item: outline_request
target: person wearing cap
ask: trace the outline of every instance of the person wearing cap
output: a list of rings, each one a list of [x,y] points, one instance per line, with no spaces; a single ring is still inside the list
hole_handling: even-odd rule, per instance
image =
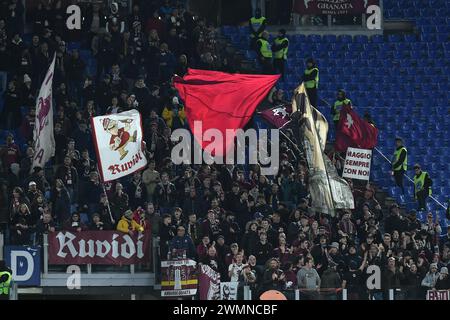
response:
[[[385,223],[385,231],[388,233],[392,234],[394,230],[396,230],[400,232],[400,233],[406,230],[407,225],[407,221],[404,220],[400,215],[400,211],[399,206],[395,203],[391,205],[390,210],[390,215],[386,218]]]
[[[265,74],[272,74],[273,72],[273,66],[272,62],[273,58],[273,54],[272,50],[271,45],[269,42],[269,34],[267,31],[263,31],[260,38],[256,41],[256,46],[260,65],[262,66],[262,73]]]
[[[308,58],[306,62],[306,68],[303,76],[303,80],[305,87],[310,103],[313,107],[317,107],[318,92],[319,76],[319,70],[317,66],[316,61],[312,58]]]
[[[396,149],[393,156],[392,167],[392,173],[394,177],[396,185],[401,188],[402,193],[404,194],[404,190],[403,181],[404,174],[407,170],[407,150],[404,145],[402,138],[398,137],[395,139]]]
[[[144,228],[137,223],[133,218],[133,211],[129,210],[126,210],[119,221],[117,225],[117,230],[127,234],[134,235],[136,231],[139,232],[143,232]]]
[[[352,106],[352,104],[351,100],[347,98],[346,93],[344,89],[339,89],[337,93],[337,99],[331,109],[331,113],[333,116],[333,121],[336,129],[340,119],[340,112],[343,107],[343,106],[348,105]]]
[[[341,250],[340,246],[338,242],[332,242],[328,249],[327,254],[327,262],[332,261],[338,265],[338,270],[340,271],[341,268],[344,264],[344,260],[340,250]]]
[[[407,222],[407,230],[411,232],[415,232],[416,230],[420,230],[421,226],[421,222],[417,219],[417,214],[416,210],[411,210],[409,214],[406,218]]]
[[[431,263],[430,266],[429,270],[423,279],[421,283],[421,286],[426,288],[427,290],[431,290],[435,288],[435,286],[436,282],[440,275],[438,271],[438,268],[436,263]]]
[[[435,289],[438,290],[449,290],[450,288],[450,279],[448,269],[447,267],[441,267],[437,281],[436,279]]]
[[[163,118],[166,122],[168,127],[174,130],[180,128],[184,128],[186,120],[186,115],[184,110],[184,106],[180,102],[178,97],[174,96],[171,100],[166,106],[163,110],[162,115]]]
[[[89,226],[89,230],[98,231],[109,230],[110,228],[110,226],[106,223],[101,220],[101,215],[98,213],[94,213],[92,216],[92,220]]]
[[[261,16],[261,9],[256,7],[254,16],[249,19],[250,36],[251,40],[251,48],[255,48],[256,41],[261,37],[263,31],[265,30],[266,26],[266,18],[263,16]]]
[[[186,233],[185,226],[179,225],[176,229],[176,236],[170,241],[169,245],[169,249],[172,255],[178,256],[182,255],[183,257],[185,256],[188,258],[195,258],[196,254],[196,249],[192,240],[190,236]]]
[[[289,45],[289,41],[286,35],[286,29],[279,29],[277,37],[272,45],[273,58],[273,65],[275,73],[278,73],[282,75],[282,79],[284,80],[285,68],[285,64],[286,64]]]
[[[22,98],[22,104],[29,107],[33,106],[35,102],[35,97],[32,86],[32,80],[28,74],[24,74],[23,80],[23,84],[21,87],[21,92],[20,94]]]
[[[428,173],[422,170],[420,164],[415,164],[414,167],[415,174],[414,177],[414,192],[415,198],[418,202],[418,211],[426,210],[426,200],[428,196],[431,196],[432,192],[431,188],[432,184],[432,181]]]
[[[43,196],[42,195],[42,193],[37,187],[37,185],[35,181],[30,181],[28,185],[28,187],[27,196],[30,201],[32,201],[39,195]]]

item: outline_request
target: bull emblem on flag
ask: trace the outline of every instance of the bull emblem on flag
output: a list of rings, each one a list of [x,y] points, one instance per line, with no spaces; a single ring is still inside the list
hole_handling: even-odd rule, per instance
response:
[[[47,98],[40,97],[38,103],[38,111],[39,109],[37,116],[39,124],[39,132],[41,132],[48,122],[48,117],[47,117],[50,110],[51,105],[50,96],[45,97]]]
[[[287,115],[288,117],[288,111],[287,113],[286,107],[278,107],[280,108],[273,109],[273,115],[276,116],[280,116],[284,119]]]
[[[110,149],[114,151],[118,151],[120,155],[120,160],[124,159],[128,153],[128,150],[126,150],[126,146],[131,142],[136,142],[137,138],[137,133],[136,129],[131,137],[129,132],[133,119],[118,120],[114,120],[109,118],[103,118],[102,123],[104,130],[110,134],[111,136],[109,144]],[[124,125],[119,128],[119,123]]]

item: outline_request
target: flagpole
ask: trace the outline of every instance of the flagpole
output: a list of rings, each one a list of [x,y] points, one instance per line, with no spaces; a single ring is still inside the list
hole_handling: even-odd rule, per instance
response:
[[[293,141],[281,130],[284,128],[280,128],[279,132],[281,133],[286,140],[292,144],[296,150],[296,151],[300,153],[301,156],[303,153]]]
[[[107,205],[108,211],[112,224],[115,224],[115,221],[113,217],[112,218],[112,214],[109,201],[108,194],[107,194],[105,186],[103,181],[101,182],[103,191],[107,199]],[[97,174],[99,175],[99,179],[100,179],[100,175],[99,172],[100,172],[98,167],[98,163],[96,164],[97,168]]]

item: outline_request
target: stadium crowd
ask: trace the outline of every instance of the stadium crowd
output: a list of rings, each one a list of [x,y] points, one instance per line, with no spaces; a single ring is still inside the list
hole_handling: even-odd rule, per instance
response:
[[[131,234],[149,229],[160,242],[160,259],[176,258],[181,249],[189,257],[220,272],[222,281],[238,281],[240,286],[249,285],[256,293],[271,289],[280,290],[292,295],[295,288],[301,288],[301,299],[337,299],[341,288],[348,289],[349,299],[386,298],[387,289],[403,288],[396,298],[424,299],[426,289],[450,289],[447,265],[450,261],[450,228],[443,238],[439,224],[430,214],[425,223],[420,223],[414,211],[402,216],[396,204],[386,209],[376,199],[374,186],[355,185],[349,180],[355,199],[355,209],[338,212],[334,217],[311,210],[308,188],[308,166],[304,157],[285,140],[280,146],[281,166],[278,175],[269,177],[260,174],[260,167],[222,165],[174,166],[170,158],[172,130],[187,126],[184,107],[171,83],[173,74],[184,75],[189,67],[232,72],[238,69],[217,47],[215,27],[185,10],[184,1],[135,1],[131,14],[95,4],[83,4],[83,30],[70,32],[65,29],[61,1],[44,2],[26,14],[32,35],[30,42],[23,40],[25,26],[23,22],[24,9],[18,0],[2,0],[0,6],[0,80],[3,102],[1,129],[9,132],[0,152],[0,220],[6,243],[20,245],[41,244],[42,234],[59,230],[117,230]],[[92,116],[124,111],[134,108],[142,113],[148,167],[125,178],[104,184],[105,193],[97,171],[90,122]],[[54,87],[54,130],[56,145],[56,157],[44,168],[32,168],[35,98],[54,52],[56,56]],[[367,291],[367,269],[371,264],[381,267],[382,289]],[[267,103],[274,105],[283,100],[283,91],[275,90]],[[80,51],[90,51],[97,68],[92,71],[85,55]],[[81,41],[81,48],[68,50],[68,43]],[[292,141],[299,141],[291,132],[287,133]],[[19,136],[23,143],[14,142]]]

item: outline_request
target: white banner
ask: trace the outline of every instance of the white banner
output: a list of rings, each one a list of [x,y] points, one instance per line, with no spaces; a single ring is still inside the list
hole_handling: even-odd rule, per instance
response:
[[[365,180],[369,181],[370,175],[370,171],[372,154],[372,150],[354,148],[350,147],[347,149],[345,163],[343,173],[343,177],[346,178]]]
[[[237,281],[235,282],[221,282],[220,285],[220,293],[221,299],[219,300],[237,300],[238,283]]]
[[[55,154],[55,145],[53,123],[52,86],[56,54],[54,55],[53,60],[42,83],[36,103],[36,110],[35,123],[33,135],[34,145],[33,168],[38,166],[43,168],[48,160]]]
[[[94,117],[91,120],[93,130],[92,132],[94,141],[96,148],[100,174],[103,181],[109,181],[117,179],[130,174],[145,167],[147,162],[142,146],[143,144],[143,133],[141,120],[141,116],[137,110],[130,110],[130,111],[102,116]]]

